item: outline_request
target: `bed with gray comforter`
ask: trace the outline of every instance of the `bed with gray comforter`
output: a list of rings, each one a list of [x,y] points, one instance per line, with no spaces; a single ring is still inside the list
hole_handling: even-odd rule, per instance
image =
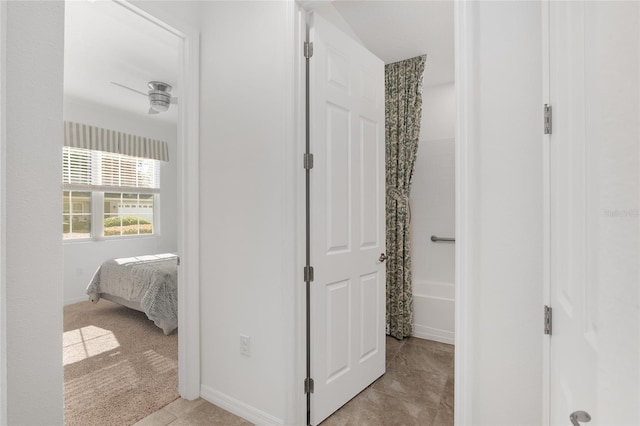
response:
[[[143,312],[167,335],[178,327],[177,310],[177,272],[178,256],[170,253],[164,254],[141,256],[128,258],[112,259],[105,262],[98,268],[87,288],[87,293],[91,302],[96,303],[103,298]]]

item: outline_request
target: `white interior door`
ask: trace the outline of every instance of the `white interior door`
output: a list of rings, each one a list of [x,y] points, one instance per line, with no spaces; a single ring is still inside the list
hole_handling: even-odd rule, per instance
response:
[[[551,302],[553,309],[553,334],[550,341],[550,422],[555,425],[571,425],[570,414],[582,410],[588,412],[592,419],[590,425],[640,425],[640,278],[639,274],[640,100],[640,2],[573,1],[561,2],[550,1],[550,97],[553,110],[553,133],[550,139],[551,229]]]
[[[310,131],[311,151],[314,155],[314,167],[311,174],[311,263],[314,268],[315,278],[311,285],[311,320],[312,324],[311,371],[315,386],[311,404],[312,424],[316,425],[383,374],[385,370],[385,265],[377,260],[385,249],[384,98],[384,64],[367,50],[317,15],[311,15],[309,39],[313,44],[313,55],[310,61]]]

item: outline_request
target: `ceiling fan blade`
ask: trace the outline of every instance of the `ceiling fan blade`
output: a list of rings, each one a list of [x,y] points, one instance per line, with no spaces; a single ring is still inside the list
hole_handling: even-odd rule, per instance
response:
[[[119,83],[115,82],[111,82],[111,84],[118,86],[136,93],[146,97],[148,97],[148,94],[129,87]]]
[[[178,102],[178,98],[176,97],[172,97],[171,100],[171,104],[177,104]]]
[[[149,108],[148,114],[158,114],[160,113],[152,108]]]

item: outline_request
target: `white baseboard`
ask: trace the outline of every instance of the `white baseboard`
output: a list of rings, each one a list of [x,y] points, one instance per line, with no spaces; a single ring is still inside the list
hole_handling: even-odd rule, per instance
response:
[[[71,299],[67,300],[64,301],[64,306],[66,306],[72,304],[82,302],[90,300],[89,299],[88,295],[84,295],[84,296]]]
[[[243,402],[205,385],[201,385],[201,397],[209,402],[226,410],[248,421],[260,426],[284,426],[285,422]]]
[[[455,344],[455,333],[448,331],[437,329],[422,325],[414,324],[414,329],[413,336],[419,338],[426,339],[448,344]]]

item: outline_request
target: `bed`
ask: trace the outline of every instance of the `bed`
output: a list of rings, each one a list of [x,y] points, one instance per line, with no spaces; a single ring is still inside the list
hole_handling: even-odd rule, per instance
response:
[[[170,253],[159,254],[107,260],[97,269],[86,291],[91,301],[95,304],[102,298],[145,313],[167,336],[178,326],[177,313],[177,273],[178,255]]]

